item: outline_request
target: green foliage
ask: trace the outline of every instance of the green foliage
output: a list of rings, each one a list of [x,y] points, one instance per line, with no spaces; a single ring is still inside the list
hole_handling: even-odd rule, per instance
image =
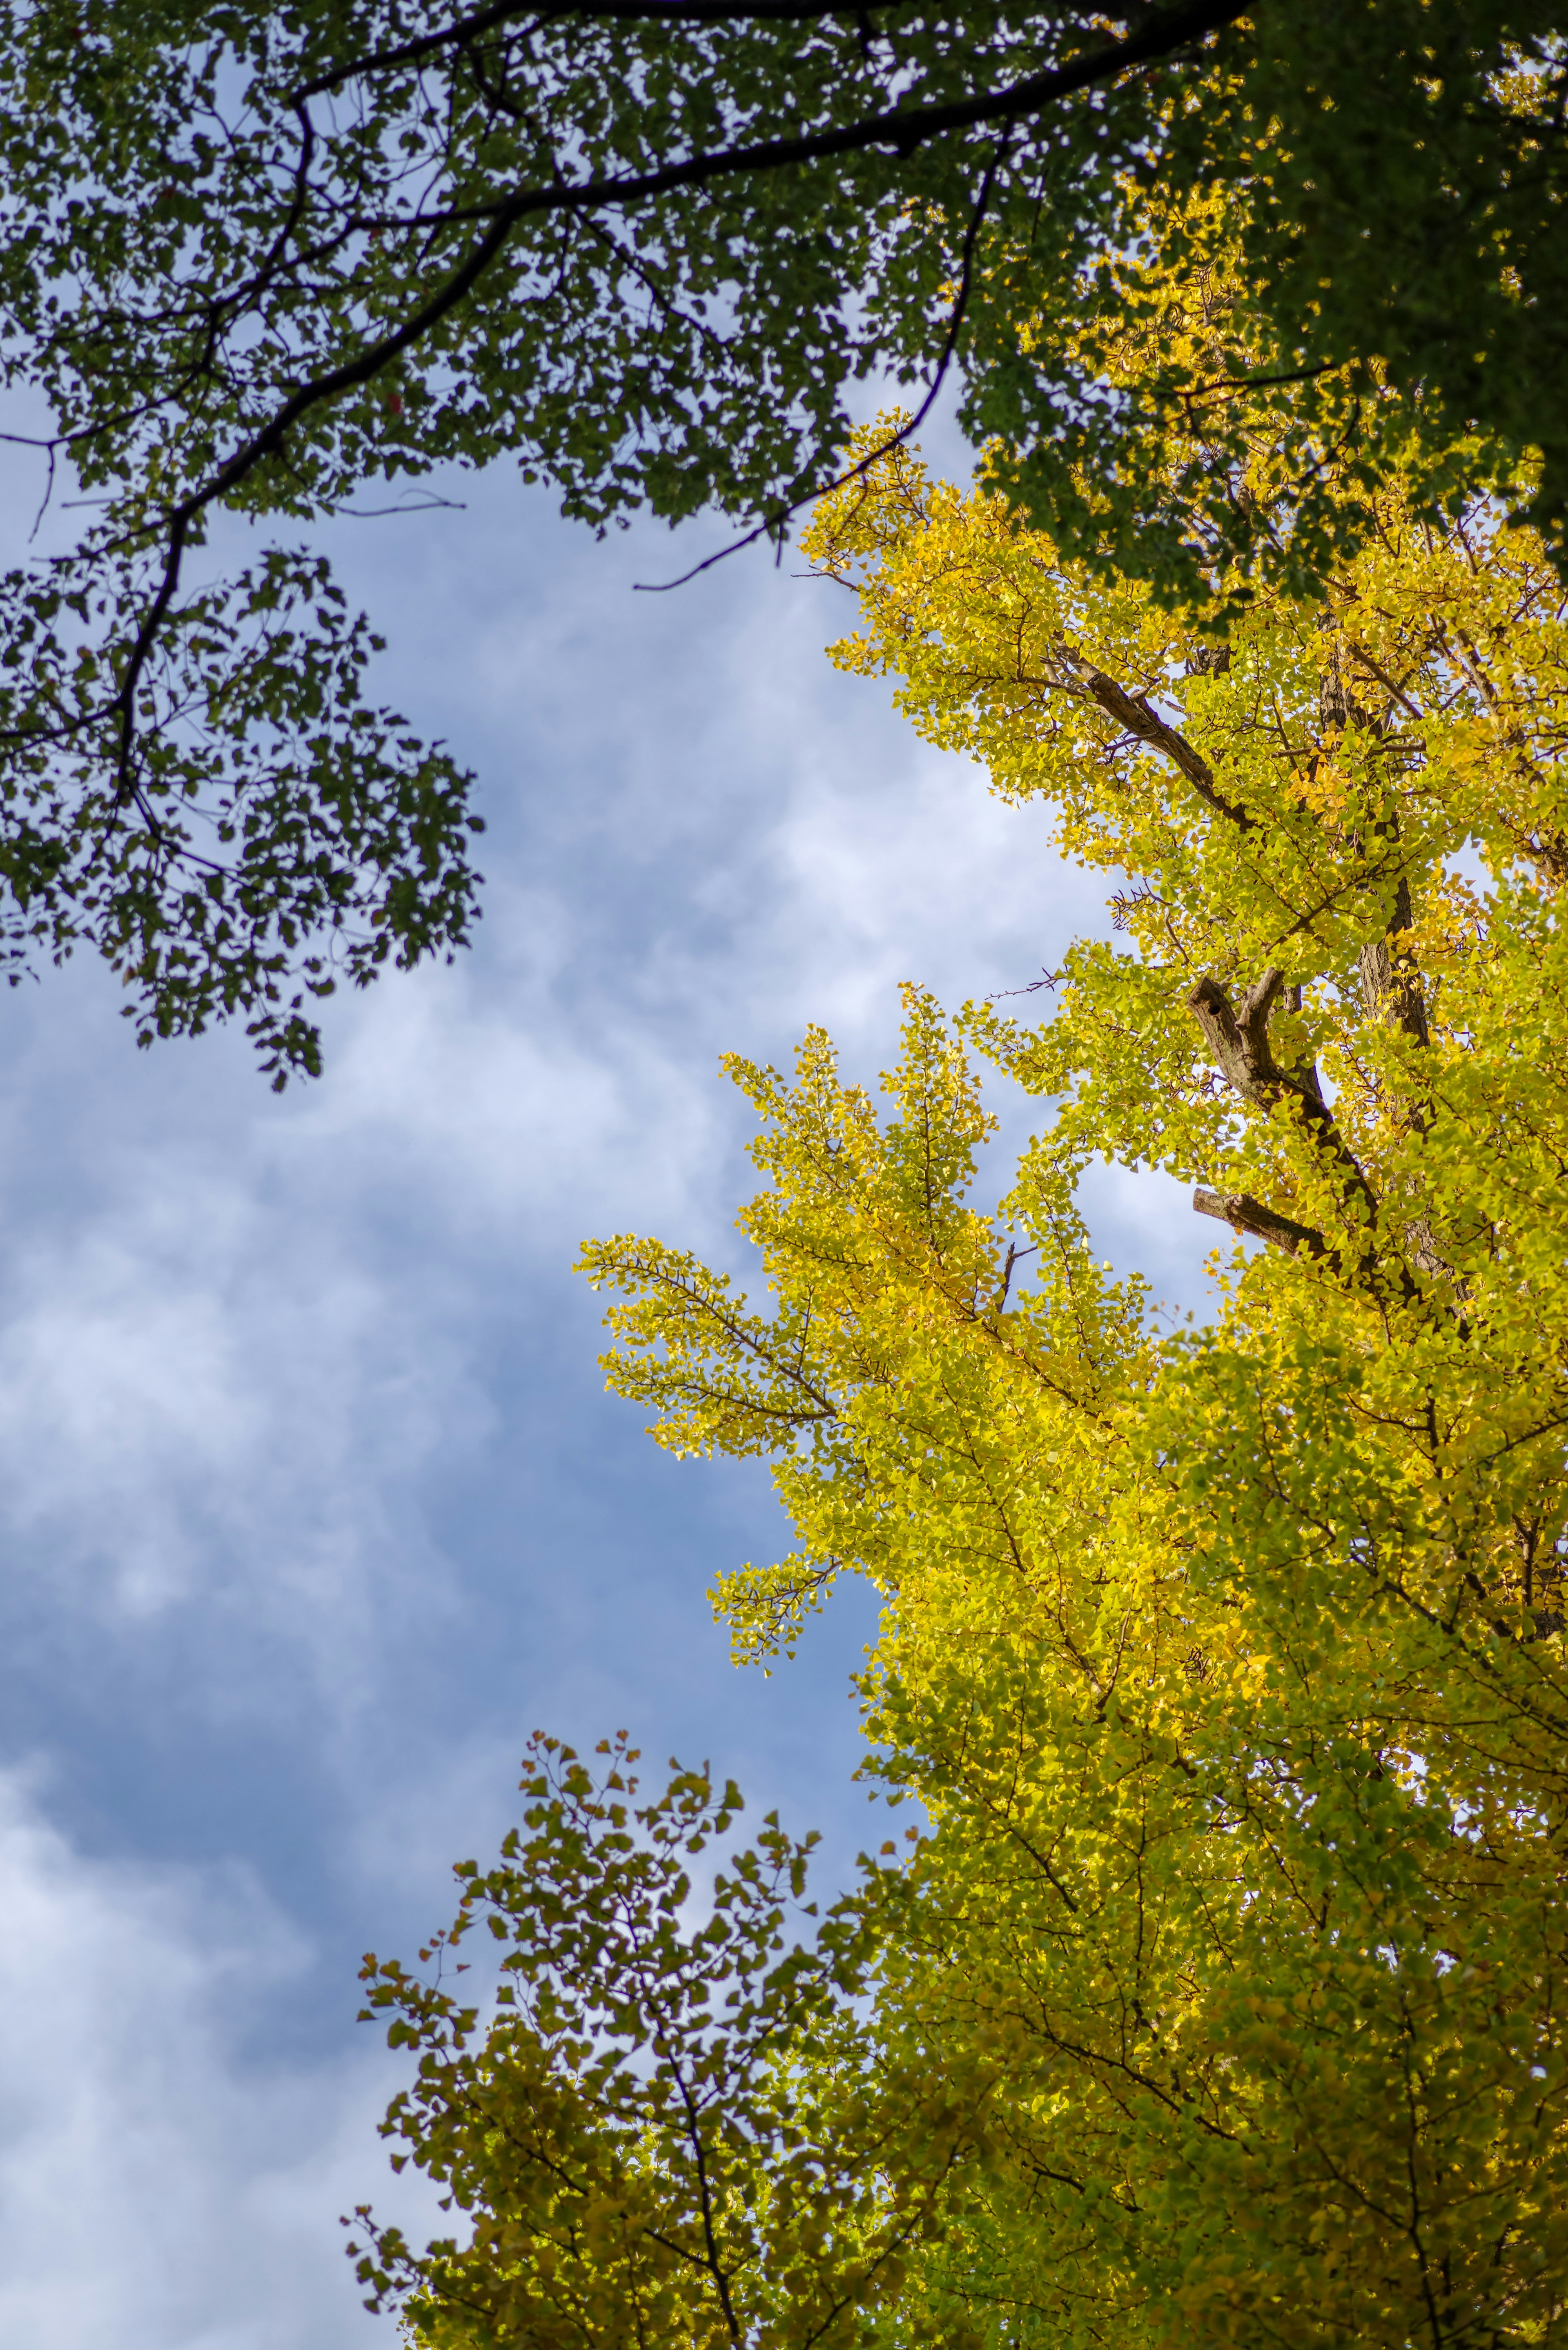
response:
[[[705,1921],[691,1925],[692,1868],[742,1806],[737,1789],[679,1769],[661,1797],[636,1806],[635,1752],[618,1738],[597,1779],[568,1747],[536,1736],[523,1783],[524,1833],[511,1831],[497,1867],[462,1864],[460,1916],[420,1957],[446,1959],[482,1922],[506,1950],[489,2027],[441,1982],[368,1958],[369,2013],[391,2012],[390,2042],[419,2052],[418,2082],[395,2101],[383,2129],[475,2220],[470,2242],[443,2241],[416,2259],[400,2232],[358,2216],[369,2240],[358,2268],[376,2306],[413,2287],[405,2315],[412,2338],[441,2350],[470,2345],[590,2345],[608,2342],[854,2345],[868,2340],[870,2314],[905,2284],[912,2250],[935,2231],[935,2194],[964,2142],[954,2100],[924,2083],[905,2097],[885,2068],[872,2073],[856,2002],[867,1989],[872,1940],[857,1904],[841,1901],[817,1924],[812,1944],[784,1944],[786,1912],[817,1918],[803,1902],[810,1843],[794,1845],[770,1814],[758,1839],[714,1876]]]
[[[1087,1478],[1035,1439],[1012,1447],[1020,1498],[974,1475],[975,1443],[950,1445],[870,1690],[884,1771],[940,1818],[915,1866],[899,1990],[936,2044],[1003,2035],[1012,2094],[998,2102],[1022,2192],[984,2199],[962,2291],[1045,2312],[1064,2340],[1449,2345],[1558,2339],[1568,2293],[1563,2210],[1563,1676],[1565,1124],[1563,738],[1568,610],[1543,551],[1479,503],[1439,536],[1385,497],[1369,543],[1319,604],[1262,597],[1220,646],[1134,584],[1107,588],[985,500],[963,501],[895,457],[817,518],[817,559],[862,582],[863,632],[837,650],[849,667],[890,671],[922,732],[983,757],[1006,796],[1047,795],[1067,852],[1116,871],[1127,952],[1070,949],[1041,1030],[973,1013],[970,1035],[1056,1108],[1002,1212],[1027,1219],[1039,1183],[1094,1152],[1201,1181],[1194,1203],[1268,1245],[1240,1262],[1216,1328],[1153,1344],[1107,1412],[1112,1436]]]
[[[346,981],[363,987],[390,956],[400,967],[464,942],[476,912],[467,781],[443,752],[411,738],[397,714],[364,702],[362,675],[375,645],[363,617],[350,617],[321,559],[274,551],[224,588],[187,595],[172,612],[135,685],[138,723],[121,789],[111,784],[126,739],[113,697],[126,663],[111,630],[136,627],[140,602],[132,567],[117,563],[113,584],[83,585],[88,567],[74,558],[0,583],[0,739],[7,742],[8,821],[0,833],[5,953],[15,983],[34,951],[62,959],[82,940],[94,944],[126,984],[138,1040],[202,1032],[212,1019],[242,1014],[275,1085],[320,1066],[318,1034],[304,1007]]]
[[[1067,1166],[1038,1173],[1030,1226],[1034,1286],[1012,1292],[1013,1266],[990,1221],[961,1205],[991,1120],[930,998],[909,991],[905,1056],[889,1083],[897,1115],[884,1131],[866,1094],[840,1081],[827,1038],[815,1030],[802,1047],[796,1086],[736,1060],[730,1072],[770,1125],[753,1151],[770,1186],[742,1212],[741,1228],[758,1246],[777,1311],[757,1317],[691,1260],[628,1238],[587,1246],[582,1264],[596,1284],[633,1294],[608,1315],[618,1343],[610,1368],[617,1390],[655,1410],[657,1440],[677,1452],[774,1453],[774,1482],[805,1547],[784,1566],[725,1579],[713,1595],[735,1638],[738,1661],[794,1643],[801,1607],[810,1607],[845,1562],[898,1590],[907,1579],[911,1536],[947,1453],[972,1454],[979,1476],[1014,1485],[1017,1419],[1042,1390],[1054,1415],[1050,1442],[1099,1449],[1106,1392],[1126,1374],[1128,1321],[1141,1293],[1115,1286],[1088,1260]]]
[[[710,504],[772,534],[836,473],[852,383],[877,370],[933,387],[952,362],[964,377],[961,413],[996,484],[1073,553],[1149,579],[1168,602],[1230,570],[1232,598],[1262,579],[1316,582],[1366,535],[1380,485],[1397,474],[1426,515],[1540,452],[1522,498],[1555,547],[1568,507],[1559,12],[1534,0],[1366,0],[1332,9],[1193,0],[1151,8],[914,5],[839,11],[784,0],[602,0],[545,14],[508,5],[452,16],[388,0],[30,2],[0,11],[0,352],[6,383],[52,419],[39,440],[102,509],[75,551],[5,581],[12,690],[0,726],[5,856],[17,871],[16,950],[93,939],[131,979],[142,1035],[242,1012],[280,1076],[316,1058],[306,1003],[329,942],[353,932],[352,975],[461,943],[470,911],[457,775],[361,702],[341,615],[301,590],[291,617],[297,679],[254,665],[257,583],[304,575],[279,553],[192,599],[182,577],[213,515],[304,522],[341,509],[360,486],[513,454],[600,528],[642,507],[674,522]]]

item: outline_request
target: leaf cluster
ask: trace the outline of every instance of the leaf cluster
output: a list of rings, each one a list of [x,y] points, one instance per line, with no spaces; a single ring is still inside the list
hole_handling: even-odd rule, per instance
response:
[[[367,1958],[368,2015],[390,2015],[389,2042],[418,2053],[417,2081],[395,2100],[383,2128],[473,2222],[469,2242],[440,2241],[421,2256],[360,2211],[369,2248],[357,2254],[372,2308],[401,2297],[411,2338],[437,2346],[654,2342],[851,2346],[867,2340],[868,2313],[900,2290],[913,2249],[935,2231],[935,2194],[964,2143],[961,2107],[923,2082],[911,2105],[884,2072],[872,2072],[857,2005],[867,1987],[874,1944],[861,1902],[841,1901],[817,1922],[810,1943],[786,1943],[787,1912],[817,1919],[804,1899],[810,1844],[794,1844],[771,1814],[758,1837],[711,1877],[705,1919],[695,1923],[693,1866],[732,1826],[741,1795],[679,1765],[664,1794],[641,1805],[626,1737],[601,1745],[599,1773],[543,1734],[529,1748],[522,1827],[509,1832],[497,1866],[459,1866],[463,1898],[455,1924],[420,1954],[430,1974]],[[504,1952],[490,2019],[443,1984],[440,1966],[483,1927]]]
[[[791,1630],[806,1573],[857,1569],[885,1595],[882,1631],[863,1685],[874,1774],[921,1803],[934,1830],[880,1889],[877,2044],[962,2080],[984,2156],[953,2174],[945,2229],[904,2304],[1012,2337],[1078,2344],[1490,2345],[1556,2339],[1568,2294],[1563,2207],[1563,1580],[1568,1486],[1563,1172],[1568,1154],[1561,735],[1568,612],[1546,551],[1477,499],[1441,531],[1388,494],[1359,553],[1317,600],[1262,592],[1218,636],[1211,600],[1182,613],[1018,528],[998,498],[942,489],[905,449],[887,450],[816,515],[808,551],[859,593],[861,626],[836,657],[897,680],[904,708],[929,739],[983,759],[1003,796],[1047,798],[1066,850],[1116,875],[1120,941],[1069,948],[1039,1027],[970,1009],[961,1036],[1042,1098],[1044,1122],[994,1211],[970,1205],[986,1119],[963,1042],[914,993],[886,1126],[810,1036],[794,1083],[739,1072],[768,1124],[757,1155],[769,1186],[742,1215],[778,1302],[763,1316],[644,1242],[591,1247],[589,1274],[619,1284],[608,1377],[678,1449],[765,1450],[767,1406],[737,1421],[739,1384],[803,1375],[834,1415],[826,1445],[774,1426],[774,1481],[802,1544],[794,1562],[718,1593],[747,1653]],[[1142,1292],[1096,1263],[1073,1191],[1095,1155],[1198,1180],[1195,1205],[1262,1249],[1232,1256],[1214,1326],[1160,1333]]]
[[[422,744],[396,712],[366,702],[363,675],[377,644],[363,616],[351,615],[319,557],[275,549],[227,586],[184,595],[133,684],[137,723],[119,785],[112,779],[128,743],[121,707],[127,652],[115,629],[134,629],[140,598],[133,566],[96,579],[74,558],[0,583],[0,781],[7,812],[0,832],[4,947],[13,985],[39,953],[58,962],[87,941],[121,979],[138,1040],[201,1033],[213,1019],[242,1016],[275,1087],[320,1066],[319,1035],[309,1008],[341,983],[365,986],[389,958],[402,968],[464,943],[478,915],[472,845],[483,822],[468,809],[469,778],[441,747]]]

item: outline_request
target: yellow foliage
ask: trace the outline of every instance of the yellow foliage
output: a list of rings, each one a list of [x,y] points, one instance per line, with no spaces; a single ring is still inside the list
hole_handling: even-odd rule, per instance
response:
[[[1206,369],[1226,401],[1226,485],[1270,528],[1322,440],[1325,391],[1290,447],[1255,437],[1227,338],[1222,218],[1189,206],[1194,268],[1104,307],[1195,402],[1172,487],[1206,526],[1204,593],[1183,610],[1017,526],[998,497],[943,486],[878,422],[806,535],[811,561],[857,590],[860,624],[833,658],[881,678],[927,740],[979,759],[1004,799],[1048,801],[1062,853],[1113,876],[1116,935],[1069,949],[1038,1026],[910,991],[885,1113],[811,1031],[792,1076],[730,1061],[758,1120],[760,1191],[740,1217],[767,1291],[761,1310],[688,1252],[633,1235],[589,1244],[583,1263],[608,1301],[610,1381],[673,1452],[766,1458],[794,1537],[787,1558],[723,1577],[712,1595],[742,1662],[788,1653],[840,1572],[868,1577],[884,1607],[864,1686],[869,1772],[924,1817],[904,1866],[872,1865],[805,1948],[784,1945],[806,1858],[770,1821],[691,1927],[690,1866],[739,1803],[693,1773],[638,1810],[620,1748],[597,1780],[546,1742],[531,1764],[527,1835],[467,1887],[454,1940],[484,1916],[507,1949],[508,1988],[488,2024],[439,1985],[370,1962],[371,2000],[421,2063],[388,2125],[472,2220],[422,2258],[372,2228],[362,2272],[430,2350],[719,2350],[1037,2344],[1047,2350],[1477,2350],[1568,2341],[1568,1687],[1563,1591],[1568,1546],[1568,605],[1541,544],[1479,500],[1436,526],[1430,481],[1407,495],[1341,473],[1357,550],[1309,600],[1287,564],[1251,590],[1216,504],[1193,501]],[[1144,1285],[1096,1260],[1076,1194],[1098,1159],[1174,1174],[1234,1240],[1210,1326],[1162,1334]],[[987,1063],[1039,1098],[1040,1128],[994,1199],[981,1189]]]
[[[1089,574],[896,449],[825,504],[807,536],[812,560],[858,588],[861,624],[834,658],[898,682],[898,702],[929,740],[981,759],[1003,797],[1049,800],[1064,853],[1116,874],[1118,943],[1077,943],[1038,1029],[971,1007],[955,1032],[914,992],[886,1121],[810,1035],[794,1078],[732,1064],[762,1121],[763,1191],[742,1216],[773,1298],[761,1315],[691,1258],[631,1239],[590,1246],[586,1267],[614,1293],[610,1378],[676,1451],[769,1454],[797,1549],[719,1588],[742,1657],[787,1646],[836,1571],[868,1575],[887,1602],[866,1690],[872,1771],[921,1800],[932,1825],[906,1871],[878,1879],[881,2046],[967,2086],[979,2148],[950,2191],[948,2231],[886,2315],[1063,2345],[1462,2345],[1560,2339],[1568,2298],[1563,1534],[1568,1516],[1568,964],[1557,896],[1568,868],[1568,614],[1540,545],[1478,505],[1440,536],[1383,496],[1361,554],[1315,605],[1263,594],[1228,628]],[[1096,1155],[1177,1174],[1239,1235],[1212,1328],[1161,1338],[1142,1290],[1096,1262],[1074,1192]],[[971,1204],[988,1125],[971,1055],[1002,1066],[1051,1108],[995,1208]]]

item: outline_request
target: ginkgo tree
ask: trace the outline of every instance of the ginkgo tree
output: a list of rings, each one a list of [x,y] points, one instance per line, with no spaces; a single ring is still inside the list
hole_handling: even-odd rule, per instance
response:
[[[742,1661],[788,1650],[839,1573],[868,1577],[885,1604],[864,1690],[869,1773],[924,1821],[904,1865],[870,1864],[845,1909],[864,1926],[864,1976],[837,1991],[865,2040],[777,2047],[773,2093],[832,2097],[851,2079],[888,2116],[911,2110],[914,2082],[948,2090],[948,2169],[918,2210],[909,2140],[886,2126],[862,2187],[913,2227],[896,2272],[856,2275],[867,2339],[1459,2350],[1563,2340],[1568,2319],[1568,1783],[1563,1579],[1568,1487],[1568,956],[1559,898],[1568,869],[1568,605],[1545,548],[1478,496],[1441,528],[1386,489],[1365,544],[1320,592],[1160,603],[867,437],[873,461],[815,515],[807,553],[859,599],[841,665],[896,681],[899,704],[929,740],[980,759],[1005,799],[1047,798],[1064,851],[1112,875],[1116,936],[1068,948],[1037,1026],[971,1006],[953,1022],[913,988],[886,1117],[813,1029],[793,1076],[730,1064],[758,1117],[762,1190],[740,1218],[770,1295],[761,1310],[686,1251],[629,1235],[590,1245],[585,1268],[610,1295],[608,1378],[674,1452],[769,1459],[795,1547],[715,1586]],[[1077,1194],[1096,1159],[1175,1174],[1231,1241],[1210,1325],[1170,1331],[1095,1252]],[[433,2263],[423,2268],[413,2333],[428,2343],[629,2341],[590,2317],[483,2329]],[[1039,1098],[1041,1126],[992,1204],[979,1204],[990,1066]],[[397,2124],[485,2227],[496,2189],[462,2168],[489,2126],[480,2102],[439,2130]],[[696,2272],[648,2340],[720,2340]],[[768,2321],[801,2348],[822,2338],[805,2293]],[[506,2242],[520,2276],[550,2256],[525,2223]],[[405,1994],[410,2036],[434,2063],[417,1994]],[[561,2052],[556,2076],[592,2084],[587,2055]],[[498,2153],[514,2199],[531,2155]]]

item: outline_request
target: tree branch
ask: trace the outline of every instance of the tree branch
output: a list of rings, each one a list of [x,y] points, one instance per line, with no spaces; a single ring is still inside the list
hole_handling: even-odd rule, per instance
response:
[[[391,361],[422,340],[466,298],[524,220],[555,213],[576,213],[635,203],[743,173],[777,170],[883,147],[906,156],[946,132],[993,122],[1005,126],[1057,100],[1158,60],[1244,16],[1250,0],[1189,0],[1189,5],[1155,15],[1136,33],[997,92],[944,104],[891,109],[830,130],[699,153],[653,172],[524,188],[444,217],[488,223],[462,263],[403,322],[338,366],[299,384],[268,421],[169,512],[163,573],[130,650],[119,693],[120,740],[113,790],[121,802],[132,795],[135,699],[148,659],[172,604],[192,525],[206,507],[231,495],[260,465],[282,452],[289,430],[311,411],[369,382]]]
[[[495,0],[497,4],[454,20],[452,24],[385,50],[367,52],[333,68],[294,94],[298,103],[340,88],[345,81],[402,65],[417,64],[453,47],[462,47],[483,35],[524,19],[529,30],[574,16],[587,21],[705,25],[738,22],[801,22],[819,18],[854,19],[863,13],[865,0],[841,0],[838,5],[822,5],[822,0],[582,0],[582,5],[536,5],[530,0]],[[875,0],[878,6],[895,8],[908,0]]]
[[[1167,755],[1210,807],[1246,832],[1256,828],[1255,819],[1222,794],[1212,769],[1187,738],[1157,715],[1146,696],[1135,695],[1064,641],[1061,654],[1085,684],[1090,696],[1129,734]]]
[[[1191,1205],[1196,1212],[1225,1222],[1234,1232],[1254,1236],[1292,1257],[1302,1252],[1315,1259],[1329,1253],[1321,1232],[1265,1207],[1248,1193],[1223,1194],[1200,1187],[1194,1191]]]
[[[1187,0],[1187,5],[1150,13],[1142,27],[1075,60],[988,97],[871,118],[823,137],[834,143],[807,140],[770,142],[781,151],[764,157],[770,162],[800,161],[881,141],[891,123],[903,125],[896,143],[904,153],[925,138],[1024,112],[1138,65],[1158,62],[1246,15],[1251,0]],[[501,4],[385,52],[370,52],[332,69],[293,93],[293,102],[302,103],[360,75],[421,58],[522,16],[537,25],[569,16],[595,20],[701,24],[749,20],[799,21],[858,16],[858,5],[796,5],[796,0],[745,0],[742,5],[725,0],[585,0],[585,5],[534,8],[502,0]],[[764,150],[735,151],[736,157],[763,158]]]
[[[1232,1087],[1255,1107],[1268,1108],[1286,1090],[1303,1093],[1275,1065],[1268,1035],[1268,1018],[1283,983],[1283,971],[1272,965],[1247,991],[1234,1009],[1225,990],[1210,977],[1203,977],[1188,995],[1189,1007],[1196,1015],[1217,1065]],[[1314,1106],[1324,1115],[1322,1103]]]
[[[919,409],[890,436],[836,479],[798,494],[747,532],[674,579],[660,583],[634,582],[634,592],[665,593],[673,591],[776,530],[782,554],[784,525],[800,507],[836,492],[857,479],[863,479],[880,461],[916,434],[937,399],[951,362],[971,289],[974,255],[997,173],[1005,156],[1005,140],[1000,140],[989,158],[968,224],[961,256],[960,276],[940,357]]]
[[[1188,999],[1220,1072],[1249,1104],[1266,1112],[1284,1099],[1293,1104],[1314,1142],[1338,1166],[1345,1202],[1356,1202],[1364,1215],[1369,1239],[1357,1256],[1357,1272],[1365,1280],[1374,1270],[1370,1235],[1379,1223],[1379,1205],[1361,1166],[1345,1141],[1313,1076],[1310,1082],[1300,1072],[1282,1070],[1273,1058],[1268,1033],[1269,1017],[1283,983],[1283,972],[1270,965],[1233,1007],[1224,987],[1207,975],[1191,990]],[[1297,1243],[1317,1242],[1308,1253],[1325,1255],[1335,1267],[1341,1261],[1318,1234],[1251,1201],[1247,1195],[1196,1194],[1193,1206],[1280,1246],[1293,1233]],[[1421,1295],[1407,1265],[1399,1265],[1397,1286],[1406,1304],[1416,1302]],[[1231,1207],[1256,1211],[1262,1222],[1240,1224]]]

